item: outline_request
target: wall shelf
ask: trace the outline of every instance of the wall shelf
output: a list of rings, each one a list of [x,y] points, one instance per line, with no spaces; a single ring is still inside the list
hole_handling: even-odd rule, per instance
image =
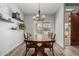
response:
[[[22,20],[17,18],[13,18],[21,22],[25,22]]]
[[[22,20],[21,21],[20,14],[19,12],[14,12],[16,13],[12,13],[12,18],[13,18],[21,22],[25,22]]]
[[[15,23],[11,21],[12,20],[0,19],[0,21],[11,23]]]

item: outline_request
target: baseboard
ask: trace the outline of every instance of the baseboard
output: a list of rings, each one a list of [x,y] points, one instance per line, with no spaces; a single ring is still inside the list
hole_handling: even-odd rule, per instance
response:
[[[16,48],[17,50],[17,46],[18,47],[24,43],[24,41],[20,43],[15,47],[11,50],[5,54],[3,55],[6,56],[10,56],[15,50]]]

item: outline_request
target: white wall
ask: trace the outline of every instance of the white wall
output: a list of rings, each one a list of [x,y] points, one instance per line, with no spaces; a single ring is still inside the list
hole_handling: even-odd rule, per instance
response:
[[[64,4],[61,4],[61,6],[58,11],[56,15],[56,20],[55,29],[56,37],[56,41],[60,46],[64,48]]]
[[[4,55],[6,54],[18,45],[22,43],[24,38],[23,38],[23,30],[12,30],[10,29],[11,27],[16,25],[16,23],[7,23],[7,22],[0,21],[0,55]],[[17,6],[13,4],[10,4],[10,5],[9,4],[0,4],[0,13],[2,13],[3,14],[3,16],[5,19],[11,18],[11,16],[10,16],[10,9],[11,9],[12,12],[14,12],[14,11],[19,11],[20,12]],[[15,19],[11,19],[14,20],[14,22],[15,22]],[[11,8],[9,9],[9,8]],[[12,6],[11,5],[12,5]],[[16,7],[16,8],[15,7]],[[23,16],[22,16],[23,17]]]
[[[36,16],[34,15],[26,15],[25,14],[24,19],[26,26],[26,32],[29,32],[33,34],[33,16]],[[55,19],[54,15],[44,15],[46,16],[44,21],[46,22],[50,22],[52,27],[51,33],[52,32],[54,32],[55,27],[54,29],[55,25]]]

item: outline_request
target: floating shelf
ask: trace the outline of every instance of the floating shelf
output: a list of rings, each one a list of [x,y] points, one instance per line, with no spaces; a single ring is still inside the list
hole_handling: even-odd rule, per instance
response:
[[[17,19],[18,21],[25,22],[23,20]]]
[[[17,18],[13,18],[21,22],[25,22],[22,20]]]
[[[15,23],[11,21],[12,20],[0,19],[0,21],[2,21],[10,23]]]

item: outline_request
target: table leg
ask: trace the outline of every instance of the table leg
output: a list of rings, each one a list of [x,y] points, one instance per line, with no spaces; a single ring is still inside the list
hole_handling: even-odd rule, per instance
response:
[[[54,57],[54,52],[52,47],[52,53]]]
[[[32,56],[36,56],[39,51],[41,52],[43,56],[47,56],[47,55],[44,50],[44,48],[38,47],[39,48],[35,48],[35,51]]]
[[[35,48],[35,52],[31,55],[33,56],[36,56],[38,51],[38,48]]]
[[[47,55],[44,50],[44,48],[41,48],[41,53],[42,51],[43,56],[47,56]]]

